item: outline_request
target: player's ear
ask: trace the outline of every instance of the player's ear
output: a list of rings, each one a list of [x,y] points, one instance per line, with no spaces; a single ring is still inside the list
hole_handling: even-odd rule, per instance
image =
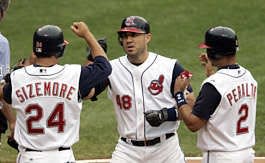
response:
[[[149,43],[151,41],[152,35],[151,33],[147,33],[145,36],[146,42]]]

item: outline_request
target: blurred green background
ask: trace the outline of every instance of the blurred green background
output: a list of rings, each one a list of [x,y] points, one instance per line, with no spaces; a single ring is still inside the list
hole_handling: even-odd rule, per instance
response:
[[[258,94],[257,116],[256,129],[256,156],[265,156],[265,125],[264,118],[265,112],[264,108],[265,82],[264,68],[265,26],[265,4],[263,0],[220,0],[137,0],[55,0],[13,0],[5,18],[0,24],[0,31],[9,39],[12,53],[11,60],[14,65],[19,58],[28,57],[32,50],[32,37],[33,33],[37,27],[47,24],[54,24],[60,26],[63,30],[65,35],[65,39],[70,42],[60,63],[84,63],[86,54],[85,49],[86,45],[84,41],[73,34],[70,29],[70,25],[75,21],[83,21],[87,23],[90,29],[97,38],[106,37],[108,41],[108,55],[111,60],[124,54],[122,49],[118,43],[117,38],[117,32],[124,17],[131,15],[137,15],[145,17],[151,25],[151,31],[153,35],[150,45],[150,50],[172,58],[177,58],[183,66],[193,72],[192,85],[197,96],[202,81],[205,77],[202,69],[198,60],[198,55],[203,51],[197,48],[198,44],[204,39],[204,32],[210,27],[220,25],[232,27],[238,33],[240,49],[238,53],[238,62],[243,66],[248,68],[259,83]],[[81,118],[80,141],[73,146],[76,159],[109,158],[116,144],[118,137],[116,129],[116,122],[112,104],[104,91],[99,97],[98,101],[93,103],[89,101],[85,102],[84,105]],[[200,156],[200,152],[196,147],[196,133],[191,133],[182,123],[178,131],[182,148],[186,156]],[[16,151],[7,146],[6,141],[7,133],[3,138],[0,148],[0,162],[14,162],[17,154]]]

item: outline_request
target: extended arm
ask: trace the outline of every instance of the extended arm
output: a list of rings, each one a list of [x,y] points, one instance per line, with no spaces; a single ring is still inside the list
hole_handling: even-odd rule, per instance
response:
[[[174,105],[170,108],[164,108],[160,110],[150,110],[144,113],[145,115],[146,120],[148,121],[150,125],[155,127],[160,126],[163,122],[168,121],[174,121],[182,119],[181,116],[182,115],[179,115]],[[181,65],[177,62],[176,62],[173,70],[171,88],[170,88],[172,96],[174,96],[174,84],[177,77],[178,76],[182,75],[186,75],[189,77],[191,77],[193,75],[189,72],[184,70]],[[195,99],[193,91],[191,85],[188,85],[185,89],[185,97],[189,105],[193,106],[194,104]]]
[[[95,101],[97,100],[97,96],[102,92],[106,89],[105,88],[109,85],[109,81],[107,78],[106,80],[100,81],[96,86],[91,89],[88,95],[89,96],[84,97],[84,99],[91,99],[91,101]],[[87,47],[87,56],[86,60],[87,58],[85,65],[89,65],[93,64],[95,60],[92,56],[90,47]],[[102,38],[97,40],[100,45],[103,49],[106,54],[107,52],[107,42],[106,38]]]
[[[74,22],[72,26],[71,27],[72,31],[78,36],[84,39],[87,43],[90,48],[92,57],[95,59],[94,62],[88,65],[81,68],[81,72],[79,85],[80,95],[82,99],[86,99],[88,97],[93,97],[94,92],[93,88],[99,83],[103,81],[107,80],[107,78],[110,74],[112,70],[110,63],[108,61],[106,53],[90,31],[87,26],[84,22]]]
[[[221,99],[221,96],[215,88],[215,87],[208,83],[204,84],[195,102],[194,106],[188,105],[184,97],[184,95],[183,91],[185,87],[189,82],[189,79],[178,77],[175,83],[175,99],[177,103],[177,107],[180,114],[184,122],[189,129],[194,132],[198,130],[204,126],[219,104]]]

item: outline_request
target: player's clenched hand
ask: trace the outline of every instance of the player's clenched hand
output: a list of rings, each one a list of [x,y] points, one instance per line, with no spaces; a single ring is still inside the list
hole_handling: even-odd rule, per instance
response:
[[[167,110],[168,109],[164,108],[161,110],[151,110],[147,111],[143,114],[145,114],[145,117],[148,122],[151,126],[156,127],[160,126],[162,123],[168,119],[168,115]]]
[[[211,62],[207,56],[207,55],[206,53],[202,53],[199,57],[199,60],[202,66],[204,67],[206,76],[208,77],[214,73],[215,72]]]
[[[84,22],[74,22],[71,27],[72,31],[78,36],[83,38],[88,34],[89,30],[87,26]]]
[[[184,92],[187,87],[189,84],[190,80],[192,76],[192,74],[188,71],[183,71],[177,78],[175,81],[174,86],[174,94],[176,94],[178,92]]]

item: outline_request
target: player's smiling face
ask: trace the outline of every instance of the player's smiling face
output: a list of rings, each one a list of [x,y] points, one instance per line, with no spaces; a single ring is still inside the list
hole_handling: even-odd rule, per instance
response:
[[[128,56],[138,56],[142,55],[142,54],[147,52],[147,45],[151,38],[151,34],[136,33],[130,32],[124,32],[120,34],[120,36],[122,43],[124,51],[126,52]]]

